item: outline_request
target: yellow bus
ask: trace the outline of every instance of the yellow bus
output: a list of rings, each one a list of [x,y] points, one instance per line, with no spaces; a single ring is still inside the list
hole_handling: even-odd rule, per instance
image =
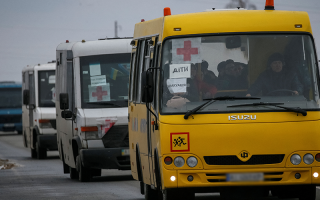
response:
[[[307,12],[279,11],[274,9],[273,1],[267,0],[265,10],[246,10],[240,8],[232,10],[208,10],[204,12],[186,14],[172,15],[169,8],[165,8],[163,17],[147,21],[142,20],[135,25],[132,53],[129,93],[129,137],[131,168],[133,177],[140,182],[140,189],[147,199],[155,199],[163,195],[163,199],[195,199],[195,193],[204,192],[219,192],[222,197],[230,198],[236,196],[251,197],[273,195],[281,198],[296,197],[300,199],[315,199],[316,185],[320,185],[320,129],[319,67],[309,18]]]

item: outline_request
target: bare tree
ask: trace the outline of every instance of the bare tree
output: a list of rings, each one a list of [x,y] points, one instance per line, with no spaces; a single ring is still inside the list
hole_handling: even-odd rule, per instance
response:
[[[231,0],[231,2],[226,5],[226,8],[235,8],[239,7],[244,8],[250,10],[256,10],[257,8],[254,4],[249,2],[249,0]]]

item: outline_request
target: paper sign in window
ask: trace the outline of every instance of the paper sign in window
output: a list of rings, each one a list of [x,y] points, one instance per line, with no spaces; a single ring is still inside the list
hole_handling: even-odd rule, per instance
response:
[[[51,75],[50,77],[49,75],[49,84],[55,84],[55,75]]]
[[[96,86],[88,86],[89,92],[89,102],[107,101],[110,101],[110,86],[108,82],[106,85]]]
[[[171,64],[169,68],[170,79],[177,78],[191,78],[191,64]]]
[[[90,76],[94,76],[101,75],[101,70],[100,63],[93,63],[89,65],[90,72]]]
[[[200,52],[201,46],[201,40],[200,36],[195,38],[191,38],[175,39],[172,42],[172,63],[175,64],[194,63],[201,63],[202,61]]]
[[[90,77],[91,82],[91,86],[95,86],[106,85],[106,76],[104,75],[100,75],[102,76],[96,76]]]
[[[187,92],[187,79],[185,78],[181,78],[183,79],[167,79],[167,86],[171,94],[179,93],[183,93]]]
[[[51,89],[52,93],[52,101],[55,102],[56,95],[55,92],[55,87],[54,87]]]

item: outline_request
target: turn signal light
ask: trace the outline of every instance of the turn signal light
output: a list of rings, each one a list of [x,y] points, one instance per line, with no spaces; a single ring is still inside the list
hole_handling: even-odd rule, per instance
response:
[[[171,157],[167,156],[164,160],[165,164],[168,165],[172,164],[173,161]]]
[[[46,119],[39,119],[39,123],[50,123],[50,120]]]
[[[320,153],[316,154],[315,158],[317,162],[320,162]]]
[[[97,126],[94,126],[90,127],[81,127],[81,131],[84,132],[94,131],[98,131],[98,127]]]

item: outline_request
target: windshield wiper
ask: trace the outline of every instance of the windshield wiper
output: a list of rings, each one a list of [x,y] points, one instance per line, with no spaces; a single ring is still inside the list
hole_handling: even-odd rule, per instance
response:
[[[285,103],[271,103],[259,102],[259,103],[243,104],[228,106],[226,107],[237,107],[254,106],[272,106],[284,109],[298,113],[300,113],[304,116],[308,115],[307,114],[307,111],[302,109],[298,107],[299,108],[293,108],[281,106],[278,105],[282,105]]]
[[[113,105],[119,107],[125,107],[127,106],[122,106],[114,103],[108,102],[87,102],[87,104],[91,104],[106,105]]]
[[[220,97],[213,98],[207,99],[202,99],[204,100],[208,100],[208,101],[193,109],[188,111],[184,116],[184,119],[188,119],[189,116],[195,113],[203,107],[212,103],[213,102],[217,101],[230,100],[245,100],[258,99],[262,99],[258,97],[245,97],[229,96],[222,96]]]

